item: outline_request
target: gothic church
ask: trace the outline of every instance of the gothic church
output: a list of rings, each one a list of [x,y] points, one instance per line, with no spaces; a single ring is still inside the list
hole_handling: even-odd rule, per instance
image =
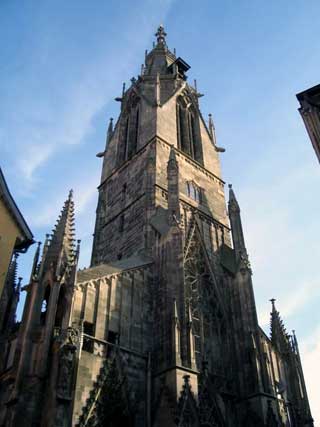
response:
[[[167,48],[165,30],[161,25],[156,34],[156,43],[150,53],[146,53],[141,73],[117,99],[122,108],[115,126],[110,120],[105,149],[99,156],[103,162],[90,268],[78,270],[79,245],[74,236],[74,205],[72,191],[65,203],[52,234],[47,236],[41,252],[38,244],[28,284],[22,288],[27,294],[21,323],[16,322],[14,314],[17,305],[20,284],[15,279],[16,259],[12,261],[0,312],[0,427],[91,427],[95,426],[130,427],[252,427],[313,426],[296,337],[287,333],[272,299],[270,337],[259,327],[253,291],[252,274],[244,239],[239,206],[231,185],[227,209],[218,153],[224,150],[217,146],[212,118],[207,123],[200,112],[199,99],[202,95],[187,82],[188,63]]]

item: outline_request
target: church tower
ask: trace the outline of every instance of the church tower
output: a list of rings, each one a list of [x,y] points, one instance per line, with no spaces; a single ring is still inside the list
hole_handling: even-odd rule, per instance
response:
[[[228,207],[225,198],[225,183],[221,176],[219,154],[224,151],[217,144],[212,116],[206,121],[200,111],[199,99],[203,95],[187,81],[188,63],[168,49],[164,27],[157,29],[155,47],[147,54],[139,76],[131,79],[131,85],[116,99],[120,104],[120,115],[115,124],[110,119],[104,151],[97,155],[103,161],[90,268],[75,271],[79,251],[73,252],[73,203],[71,194],[66,202],[50,243],[46,242],[40,267],[36,256],[23,318],[17,337],[16,368],[11,375],[0,373],[0,387],[13,383],[14,391],[2,400],[2,426],[25,426],[97,427],[102,425],[141,427],[252,427],[313,426],[296,337],[287,333],[273,302],[271,317],[271,338],[259,327],[253,290],[252,273],[244,237],[239,203],[230,185]],[[23,404],[27,408],[24,424],[19,411]],[[48,397],[41,402],[40,390],[48,390]],[[30,354],[38,354],[32,360],[42,362],[35,366],[30,361]],[[45,315],[40,309],[45,299]]]
[[[305,388],[284,387],[295,374],[300,384],[304,384],[300,360],[292,337],[286,337],[288,343],[285,354],[267,337],[258,324],[252,281],[252,274],[243,234],[239,204],[230,185],[228,210],[225,199],[225,184],[221,176],[219,154],[223,149],[217,146],[212,116],[206,121],[200,111],[199,100],[202,94],[187,82],[188,63],[168,49],[164,27],[160,26],[156,34],[156,43],[151,52],[145,54],[145,61],[138,78],[132,78],[130,87],[117,98],[121,108],[118,121],[109,123],[105,151],[98,154],[103,160],[91,263],[91,267],[79,272],[73,315],[73,321],[84,326],[84,344],[79,364],[73,420],[78,426],[99,425],[106,419],[114,425],[150,426],[293,426],[312,425]],[[117,405],[111,398],[117,394]]]

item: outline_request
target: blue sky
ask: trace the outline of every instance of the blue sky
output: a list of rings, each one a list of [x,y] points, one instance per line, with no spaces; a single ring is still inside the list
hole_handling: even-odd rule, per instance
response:
[[[219,145],[227,149],[221,156],[223,175],[226,182],[232,182],[242,209],[242,216],[248,249],[254,273],[253,280],[260,321],[264,328],[268,329],[271,296],[277,298],[276,305],[283,315],[288,330],[295,329],[299,339],[313,413],[320,426],[320,400],[318,396],[320,348],[320,316],[318,308],[320,302],[319,241],[319,192],[320,168],[298,112],[296,93],[319,83],[320,57],[318,53],[320,30],[315,18],[320,15],[320,4],[318,0],[256,1],[157,1],[64,1],[2,0],[0,6],[0,132],[1,164],[11,191],[37,239],[43,241],[45,233],[50,232],[70,187],[75,191],[77,237],[82,239],[80,267],[89,265],[101,161],[94,156],[103,149],[107,124],[110,117],[117,117],[120,107],[113,99],[121,93],[122,84],[139,73],[145,49],[151,49],[155,31],[160,22],[165,24],[168,46],[190,64],[189,80],[197,79],[199,90],[206,95],[200,100],[204,116],[211,112],[214,118]],[[34,247],[21,259],[20,273],[27,283]]]

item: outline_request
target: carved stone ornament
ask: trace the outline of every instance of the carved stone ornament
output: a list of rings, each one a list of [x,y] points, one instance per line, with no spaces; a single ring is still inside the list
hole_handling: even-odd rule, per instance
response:
[[[243,273],[245,273],[245,271],[249,271],[251,273],[252,271],[250,262],[248,256],[248,254],[244,252],[243,251],[240,255],[240,271]]]

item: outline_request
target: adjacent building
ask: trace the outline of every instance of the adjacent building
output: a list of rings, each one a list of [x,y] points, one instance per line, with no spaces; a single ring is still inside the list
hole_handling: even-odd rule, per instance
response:
[[[15,254],[26,252],[28,248],[33,242],[33,236],[24,218],[18,208],[10,192],[1,168],[0,169],[0,298],[4,287],[10,264]]]
[[[303,119],[305,126],[307,130],[317,157],[320,163],[320,85],[317,85],[300,93],[296,95],[301,107],[298,109]]]
[[[20,327],[8,327],[0,369],[0,426],[11,427],[127,426],[138,427],[248,427],[313,426],[296,336],[286,331],[273,298],[271,308],[271,335],[267,334],[259,327],[253,290],[252,273],[243,232],[240,207],[230,184],[228,205],[225,199],[225,183],[221,175],[219,153],[223,150],[216,145],[212,117],[207,122],[201,112],[199,103],[200,93],[187,82],[188,63],[167,48],[165,29],[161,25],[156,34],[157,41],[150,53],[146,53],[144,65],[138,78],[132,78],[130,87],[119,97],[121,112],[115,125],[110,121],[105,149],[99,155],[103,160],[90,269],[77,270],[79,247],[74,234],[74,204],[72,192],[68,195],[52,235],[47,236],[40,258],[40,244],[36,251],[29,281],[25,307]]]

